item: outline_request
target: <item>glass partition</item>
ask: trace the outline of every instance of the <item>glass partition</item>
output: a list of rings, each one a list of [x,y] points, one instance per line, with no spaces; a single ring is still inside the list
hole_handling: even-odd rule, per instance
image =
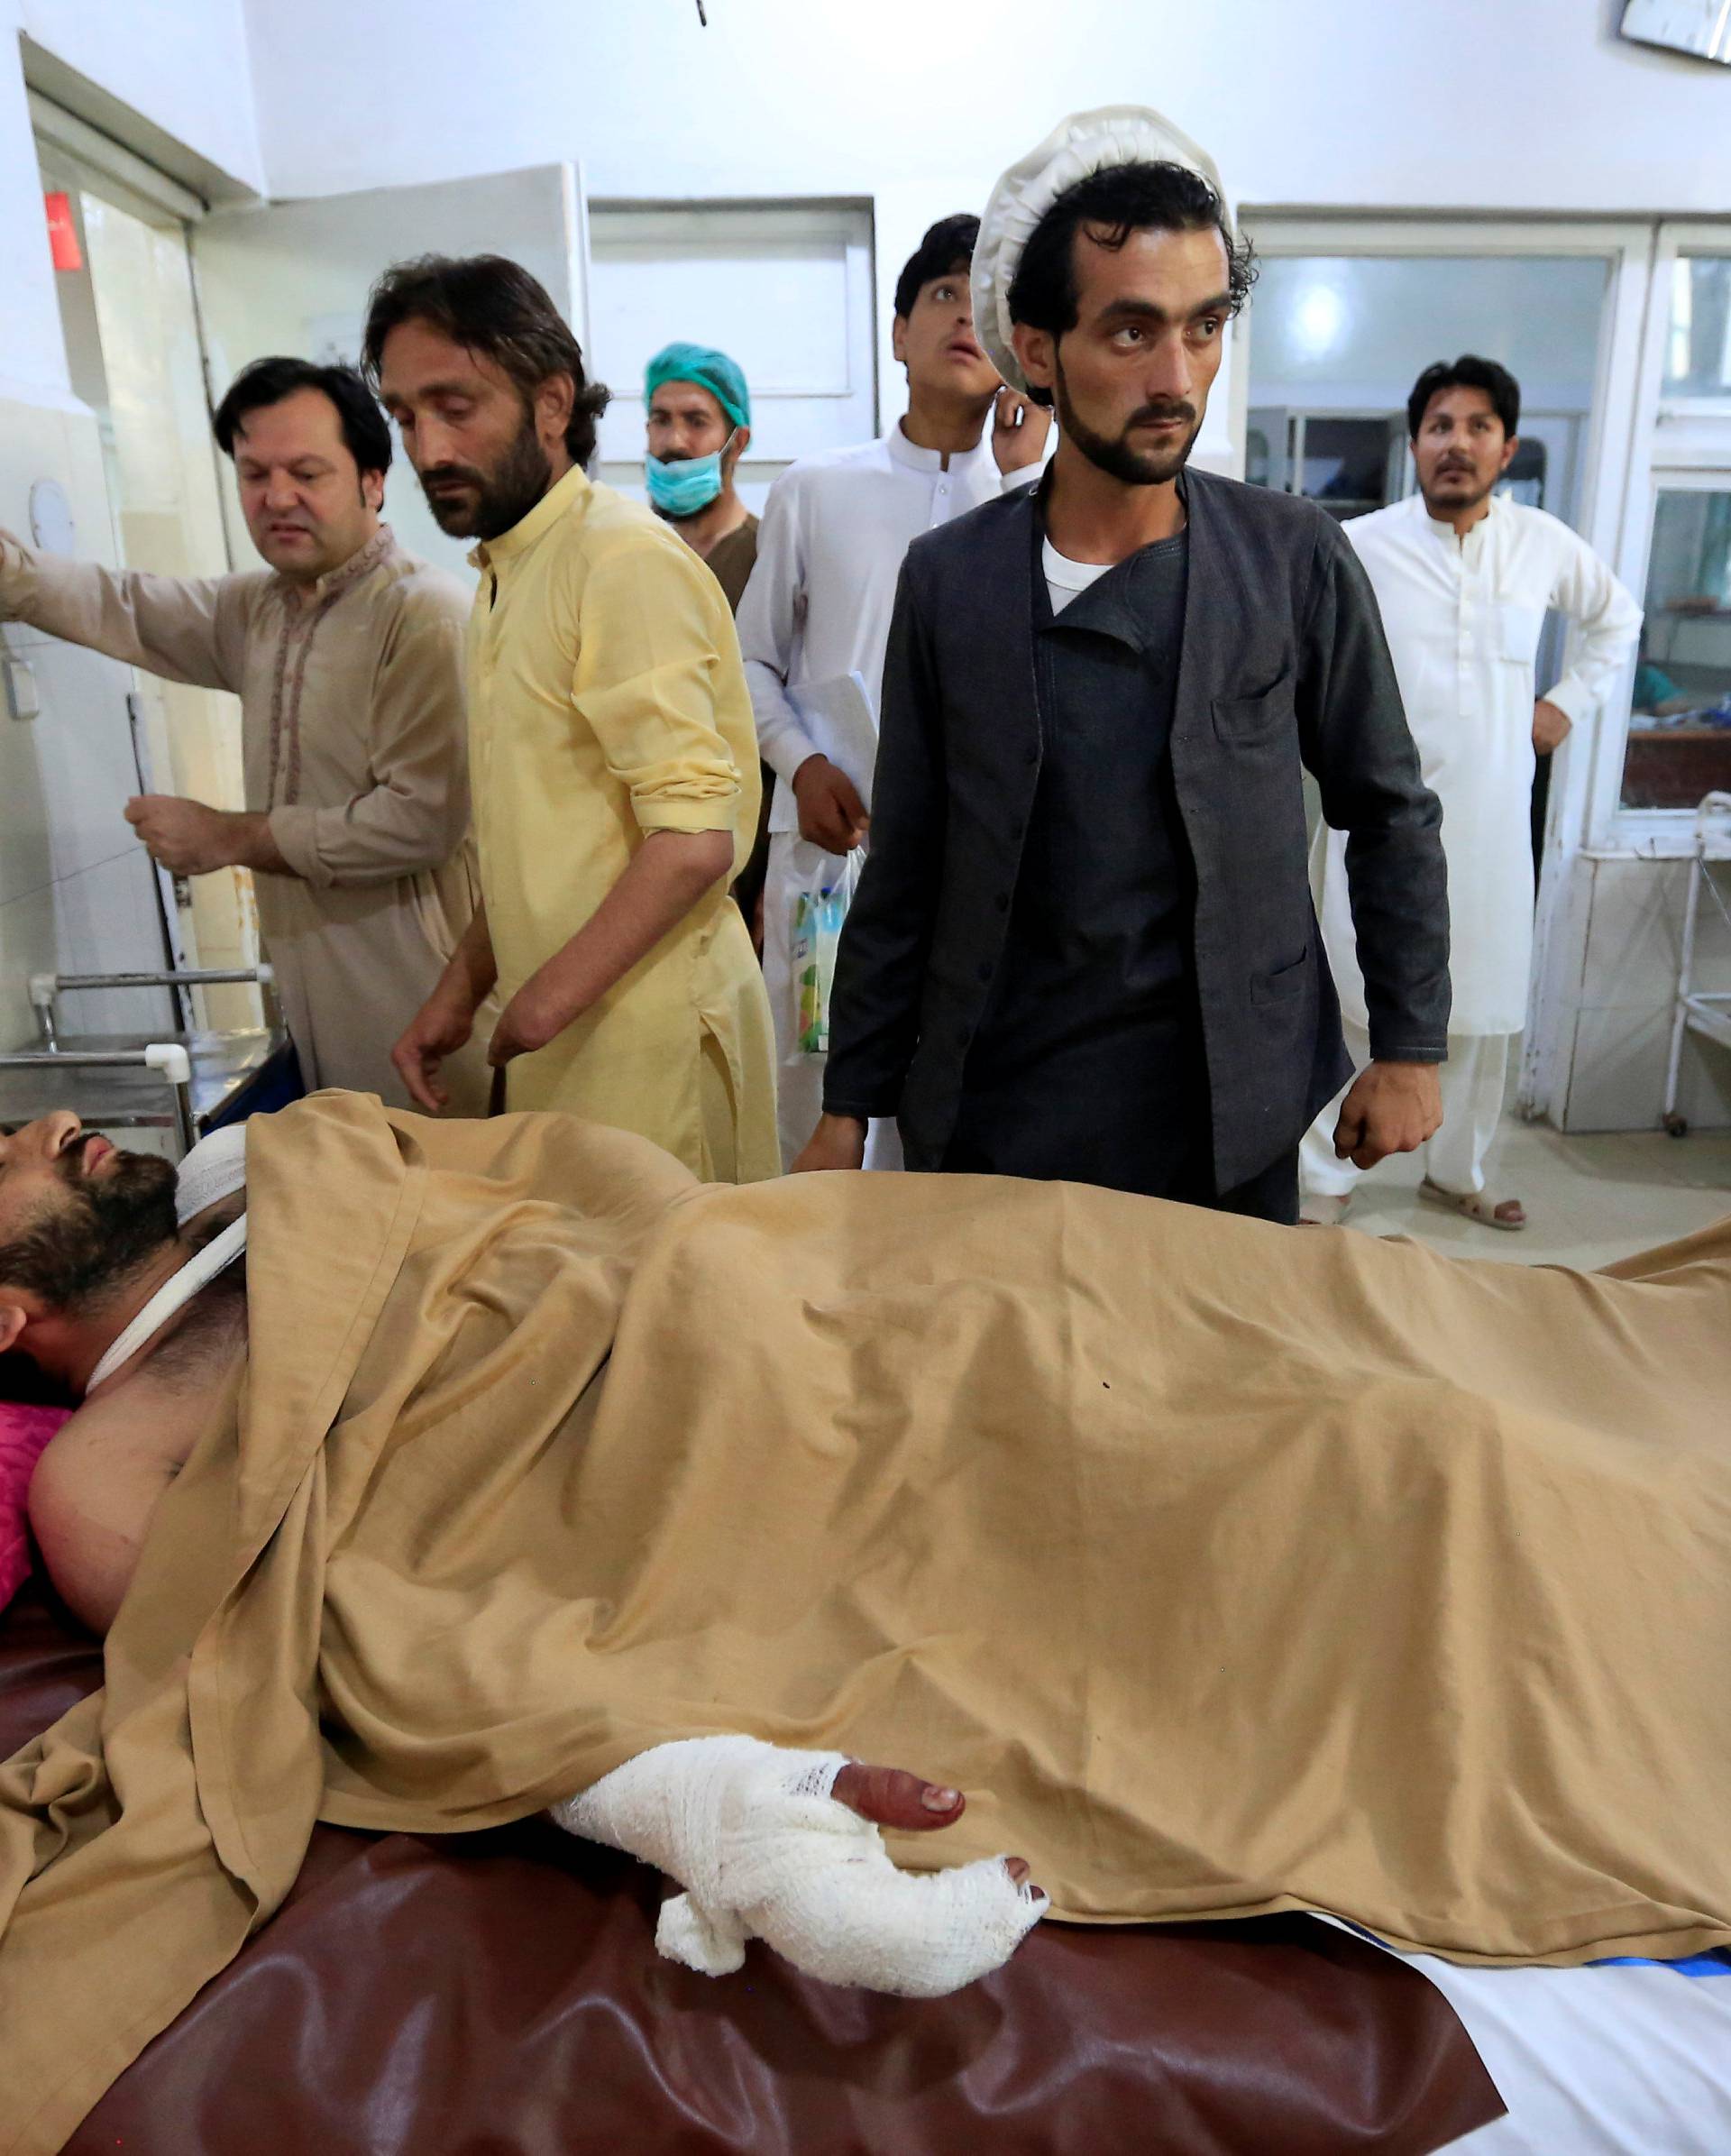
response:
[[[1690,809],[1710,790],[1731,788],[1731,478],[1721,487],[1662,487],[1656,494],[1645,597],[1645,615],[1623,776],[1621,806],[1635,809]]]
[[[1671,264],[1670,308],[1661,394],[1665,399],[1731,399],[1731,253],[1678,255]]]

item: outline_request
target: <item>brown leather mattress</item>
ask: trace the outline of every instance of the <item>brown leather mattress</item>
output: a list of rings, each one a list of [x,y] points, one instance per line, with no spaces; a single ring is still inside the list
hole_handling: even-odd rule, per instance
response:
[[[536,1821],[492,1832],[439,1839],[317,1830],[291,1900],[114,2086],[66,2146],[78,2156],[572,2156],[727,2151],[732,2156],[1423,2156],[1501,2113],[1502,2104],[1451,2007],[1421,1977],[1377,1950],[1308,1919],[1038,1931],[996,1976],[935,2004],[842,1991],[804,1979],[757,1946],[739,1975],[713,1981],[660,1960],[652,1943],[660,1885],[643,1867]],[[102,1680],[100,1649],[32,1583],[0,1619],[0,1757],[15,1749]]]

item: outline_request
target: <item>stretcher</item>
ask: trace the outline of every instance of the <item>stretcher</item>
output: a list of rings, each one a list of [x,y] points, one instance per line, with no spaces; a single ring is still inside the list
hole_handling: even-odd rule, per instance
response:
[[[298,1096],[301,1088],[291,1046],[280,1023],[217,1031],[194,1026],[191,989],[231,982],[269,986],[274,976],[269,964],[240,968],[181,968],[105,974],[37,974],[28,985],[39,1037],[35,1043],[0,1055],[0,1120],[22,1123],[57,1108],[71,1106],[88,1127],[103,1131],[160,1130],[168,1133],[172,1158],[181,1158],[206,1132]],[[149,1035],[67,1032],[62,1027],[60,1000],[76,993],[155,987],[173,991],[180,1024]]]

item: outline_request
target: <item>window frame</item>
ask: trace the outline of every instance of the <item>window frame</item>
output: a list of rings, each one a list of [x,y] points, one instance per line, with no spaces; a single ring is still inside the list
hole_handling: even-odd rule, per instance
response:
[[[1658,500],[1663,491],[1731,491],[1731,399],[1665,398],[1662,394],[1673,265],[1681,256],[1731,254],[1731,219],[1661,222],[1654,230],[1624,511],[1614,553],[1607,554],[1624,584],[1644,605]],[[1584,810],[1583,849],[1595,856],[1661,859],[1687,858],[1695,849],[1695,812],[1685,808],[1667,810],[1626,808],[1622,803],[1623,773],[1627,749],[1634,665],[1632,661],[1601,715]]]

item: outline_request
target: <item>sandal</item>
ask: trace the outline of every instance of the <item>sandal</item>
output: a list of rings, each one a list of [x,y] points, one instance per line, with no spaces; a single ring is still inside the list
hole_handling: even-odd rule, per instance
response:
[[[1305,1196],[1301,1200],[1298,1216],[1298,1225],[1323,1227],[1336,1227],[1343,1225],[1352,1202],[1352,1194],[1319,1194]]]
[[[1420,1200],[1459,1214],[1479,1224],[1504,1232],[1518,1232],[1525,1229],[1528,1223],[1518,1198],[1497,1198],[1491,1192],[1458,1193],[1448,1190],[1426,1178],[1420,1184],[1418,1193]],[[1520,1216],[1513,1218],[1503,1216],[1510,1206],[1518,1209]]]

